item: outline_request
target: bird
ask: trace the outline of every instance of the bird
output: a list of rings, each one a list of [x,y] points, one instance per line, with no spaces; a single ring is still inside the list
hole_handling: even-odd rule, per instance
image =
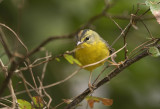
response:
[[[83,66],[95,63],[104,59],[108,57],[112,52],[113,54],[114,49],[110,47],[108,43],[96,32],[90,29],[83,29],[85,30],[80,30],[76,36],[76,44],[75,53],[75,57],[81,64]],[[99,64],[93,64],[95,65],[85,67],[84,69],[88,70],[90,73],[90,75],[88,85],[90,90],[92,90],[91,78],[93,70],[102,65],[107,61],[105,59],[104,61],[97,63]],[[112,58],[114,62],[115,62],[113,58]]]

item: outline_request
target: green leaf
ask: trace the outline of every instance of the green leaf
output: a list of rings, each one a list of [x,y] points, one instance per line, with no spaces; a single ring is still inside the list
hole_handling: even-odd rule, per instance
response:
[[[32,109],[32,106],[29,102],[22,99],[18,99],[17,101],[19,105],[19,108],[22,109]]]
[[[160,24],[160,0],[146,0],[145,4],[150,7],[150,9],[152,13],[156,18],[158,23]]]
[[[37,108],[43,108],[44,105],[43,102],[42,98],[38,96],[33,96],[35,97],[32,97],[34,103]]]
[[[97,101],[99,101],[99,98],[94,96],[88,96],[84,99],[88,100],[92,100],[90,99]]]
[[[149,54],[150,52],[151,56],[156,57],[160,56],[160,53],[158,48],[156,47],[150,47],[149,50]]]
[[[56,61],[60,62],[60,59],[59,58],[55,58]]]
[[[70,64],[74,64],[75,63],[79,65],[80,67],[82,64],[80,62],[71,55],[65,54],[64,57]]]

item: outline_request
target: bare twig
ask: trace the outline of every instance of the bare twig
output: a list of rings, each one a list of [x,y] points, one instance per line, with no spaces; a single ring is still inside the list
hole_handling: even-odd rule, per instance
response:
[[[126,39],[126,37],[132,25],[133,19],[131,14],[131,16],[130,21],[126,27],[126,31],[123,37],[124,42],[124,46],[127,42]],[[128,51],[126,46],[124,50],[124,55],[125,59],[129,58],[127,56]]]
[[[7,55],[10,60],[12,58],[12,54],[11,51],[10,51],[8,46],[4,39],[4,34],[1,27],[0,28],[0,38],[1,44],[2,44]]]
[[[35,64],[39,61],[41,61],[45,59],[45,60],[49,60],[47,59],[51,58],[51,55],[46,56],[41,58],[36,59],[33,63],[30,64],[33,65]]]
[[[94,79],[93,86],[95,84],[101,75],[109,66],[108,64],[107,66],[103,68],[103,69],[99,74],[95,80]]]
[[[16,107],[17,99],[15,94],[14,91],[12,84],[12,80],[10,80],[8,85],[10,92],[12,96],[12,108],[15,108]],[[8,74],[8,72],[6,66],[5,67],[1,59],[0,60],[0,67],[2,68],[5,75],[6,77]]]
[[[119,40],[122,35],[124,35],[125,38],[125,31],[131,26],[131,22],[129,22],[127,26],[123,29],[120,35],[115,39],[111,45],[111,47]]]
[[[27,52],[28,54],[28,49],[26,45],[24,44],[16,33],[16,32],[6,25],[1,23],[0,22],[0,26],[2,26],[6,28],[14,34],[14,35],[24,48],[25,48]]]
[[[148,32],[150,37],[153,39],[154,37],[153,38],[152,34],[145,23],[144,24],[143,20],[140,19],[140,20]]]
[[[46,57],[46,62],[47,61],[44,65],[42,71],[41,80],[43,84],[43,81],[45,74],[48,63],[49,58],[49,56],[48,52],[46,52],[46,56],[47,58],[48,57],[47,59]]]
[[[43,85],[42,81],[38,78],[40,85],[40,89],[42,89],[44,93],[49,99],[48,104],[45,103],[48,109],[49,109],[50,105],[52,101],[52,99],[48,93],[47,93],[43,87]]]
[[[10,109],[10,107],[9,106],[5,104],[0,102],[0,104],[2,107],[3,105],[5,109]]]
[[[0,98],[0,102],[2,100],[12,104],[13,102],[9,100],[4,98]]]
[[[38,88],[36,82],[33,72],[31,67],[29,67],[29,70],[34,84],[36,88]],[[24,63],[26,66],[30,65],[30,61],[29,60],[28,65],[24,62]]]
[[[22,79],[27,93],[31,100],[32,100],[34,106],[35,106],[34,102],[33,101],[34,101],[30,92],[27,86],[26,81],[22,73],[19,74],[19,75]]]
[[[155,38],[147,41],[146,41],[133,49],[129,54],[128,56],[130,57],[134,56],[137,52],[138,53],[139,50],[136,49],[142,48],[143,50],[143,48],[141,47],[146,46],[147,43],[155,43],[158,39]],[[134,55],[133,53],[135,50],[136,52]],[[140,50],[141,50],[142,49],[140,49]],[[136,51],[136,50],[137,50],[138,51]]]
[[[68,35],[60,36],[56,36],[50,37],[45,40],[41,43],[39,44],[41,45],[39,45],[34,49],[28,53],[25,57],[28,57],[39,51],[41,48],[42,47],[49,43],[50,42],[58,39],[62,39],[73,38],[74,34],[75,36],[77,32],[73,32],[75,33],[72,33]]]
[[[55,83],[51,84],[41,87],[41,88],[45,88],[44,89],[52,87],[60,84],[65,82],[71,78],[81,70],[83,68],[80,68],[75,71],[70,75],[64,79]],[[26,93],[26,90],[24,90],[22,91],[14,93],[17,95],[21,94]],[[35,89],[37,88],[33,89],[28,89],[29,92],[36,91],[34,90],[39,90],[39,88]],[[3,98],[7,98],[11,97],[10,94],[9,96],[1,97]]]
[[[53,109],[57,109],[57,108],[65,103],[64,101],[60,103],[53,108]]]
[[[25,80],[27,79],[23,79],[25,81],[26,85],[30,86],[37,94],[39,94],[38,90],[34,89],[36,88],[34,87],[27,81]],[[18,74],[22,79],[21,72],[20,71]],[[24,77],[24,76],[23,75],[23,77]]]

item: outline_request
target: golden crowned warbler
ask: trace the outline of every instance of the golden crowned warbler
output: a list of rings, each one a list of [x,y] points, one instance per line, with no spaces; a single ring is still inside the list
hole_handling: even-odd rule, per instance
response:
[[[82,65],[83,66],[95,63],[103,59],[107,58],[110,54],[112,49],[111,48],[105,40],[101,38],[99,34],[94,31],[89,29],[84,29],[86,30],[82,30],[78,33],[77,38],[77,45],[75,51],[75,57]],[[89,88],[91,87],[90,81],[91,79],[92,71],[99,66],[103,65],[106,62],[104,61],[101,62],[95,65],[86,67],[85,69],[89,71],[90,71]]]
[[[83,66],[91,64],[99,61],[103,59],[104,59],[110,55],[110,52],[111,50],[108,44],[105,40],[101,38],[99,34],[94,31],[89,29],[84,29],[86,30],[82,30],[78,33],[77,38],[77,46],[75,50],[75,57],[82,65]],[[105,61],[104,61],[100,63],[92,66],[87,67],[84,69],[91,71],[98,67],[99,66],[103,65]]]

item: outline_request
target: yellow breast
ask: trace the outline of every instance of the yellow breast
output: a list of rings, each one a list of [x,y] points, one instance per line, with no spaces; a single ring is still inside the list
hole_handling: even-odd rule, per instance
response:
[[[109,50],[105,43],[101,42],[96,42],[92,44],[85,43],[78,45],[76,49],[75,54],[76,59],[78,59],[84,67],[85,64],[86,65],[94,63],[99,61],[109,56]],[[99,66],[102,66],[100,65],[104,64],[105,61],[104,61],[100,63],[92,66],[87,67],[84,69],[91,71]]]

